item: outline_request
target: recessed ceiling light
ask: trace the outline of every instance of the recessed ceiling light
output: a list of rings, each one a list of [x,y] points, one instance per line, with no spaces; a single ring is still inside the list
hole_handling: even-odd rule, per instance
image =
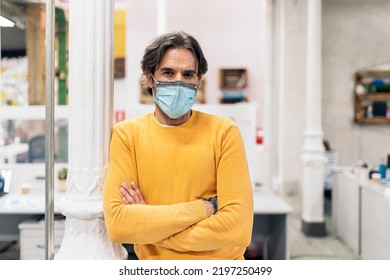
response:
[[[2,16],[0,16],[0,26],[3,27],[14,27],[15,25],[16,24],[12,21]]]

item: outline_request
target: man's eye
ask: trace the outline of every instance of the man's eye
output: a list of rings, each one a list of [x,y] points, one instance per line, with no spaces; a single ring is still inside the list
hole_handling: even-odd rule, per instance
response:
[[[173,72],[171,71],[166,71],[162,73],[166,76],[172,76],[173,74]]]
[[[183,77],[189,78],[193,78],[195,76],[194,73],[187,73],[183,75],[185,76]]]

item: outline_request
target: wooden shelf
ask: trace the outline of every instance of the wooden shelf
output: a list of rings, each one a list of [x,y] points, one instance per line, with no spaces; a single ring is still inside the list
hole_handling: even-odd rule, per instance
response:
[[[246,88],[248,78],[247,69],[243,68],[236,68],[238,69],[233,68],[229,69],[220,69],[219,72],[219,86],[222,91],[240,91]]]
[[[354,119],[356,123],[363,124],[390,124],[390,92],[388,92],[390,85],[390,71],[386,70],[385,71],[375,70],[365,70],[356,72],[355,78],[354,95]]]
[[[358,123],[365,124],[390,124],[390,119],[382,117],[375,117],[371,118],[363,118],[356,120]]]
[[[356,99],[359,101],[366,101],[364,100],[371,101],[390,101],[390,93],[366,93],[368,94],[360,95],[356,95]]]
[[[373,70],[366,70],[364,71],[359,71],[356,73],[356,77],[358,77],[362,78],[367,77],[372,78],[370,77],[377,78],[386,78],[390,77],[390,69],[389,71]]]

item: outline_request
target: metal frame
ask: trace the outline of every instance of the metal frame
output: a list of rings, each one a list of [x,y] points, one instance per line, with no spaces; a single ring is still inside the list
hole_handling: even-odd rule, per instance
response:
[[[55,25],[55,0],[48,0],[46,3],[46,110],[45,133],[45,211],[45,258],[51,261],[54,257],[54,47]]]

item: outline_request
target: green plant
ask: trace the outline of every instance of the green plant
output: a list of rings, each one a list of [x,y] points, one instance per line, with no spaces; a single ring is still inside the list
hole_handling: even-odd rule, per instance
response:
[[[64,168],[60,168],[58,171],[58,179],[61,180],[66,180],[67,178],[68,168],[66,167],[62,167]]]

